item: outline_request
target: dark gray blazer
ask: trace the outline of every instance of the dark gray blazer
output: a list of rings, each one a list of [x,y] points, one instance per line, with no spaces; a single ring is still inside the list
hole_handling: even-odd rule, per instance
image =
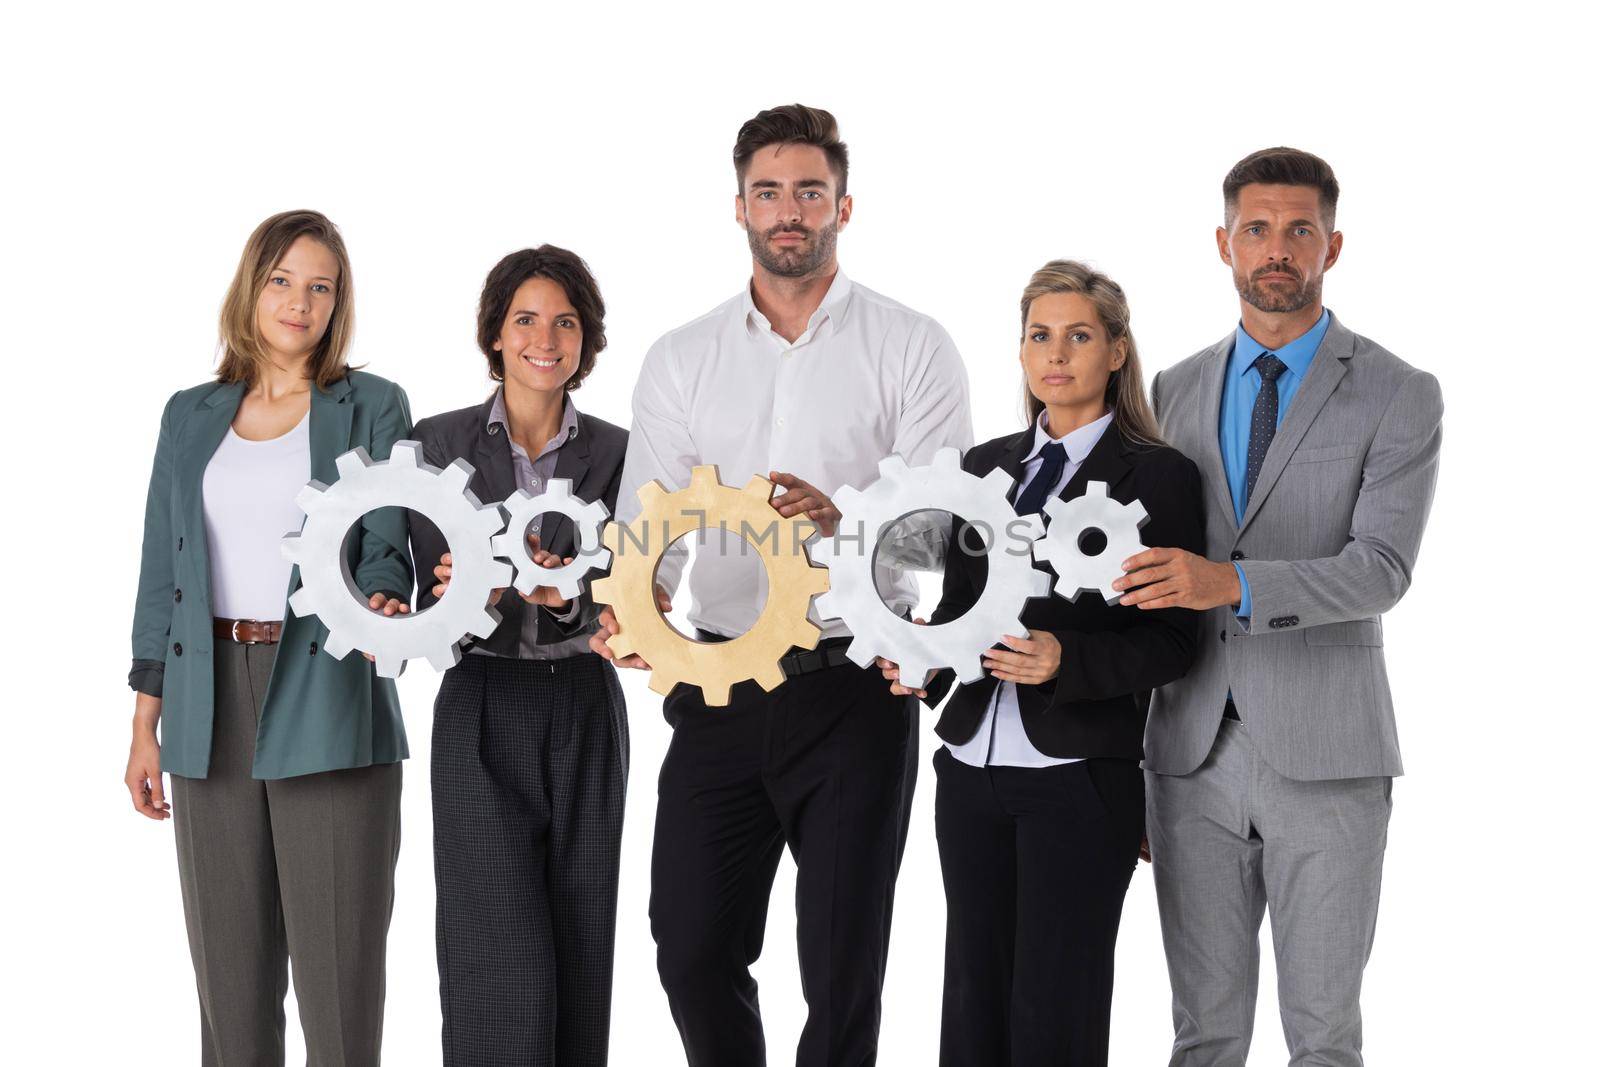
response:
[[[427,463],[441,468],[461,458],[475,469],[469,487],[482,504],[498,503],[517,490],[509,437],[501,428],[488,426],[494,395],[481,404],[432,416],[418,422],[410,436],[422,444]],[[614,515],[629,431],[579,411],[576,435],[559,449],[553,477],[571,479],[573,494],[584,500],[601,500]],[[448,547],[436,527],[422,515],[408,511],[412,555],[416,563],[418,590],[416,606],[419,610],[434,604],[432,570]],[[502,596],[497,608],[502,621],[489,638],[475,642],[498,655],[516,655],[525,611],[534,609],[513,593]],[[586,585],[580,599],[581,609],[570,624],[562,624],[548,610],[540,609],[537,640],[542,644],[555,643],[594,628],[599,613]],[[563,515],[547,515],[540,540],[546,549],[563,557],[575,554],[576,542],[571,521]]]
[[[1201,765],[1215,741],[1229,691],[1261,755],[1280,775],[1299,780],[1400,775],[1402,765],[1385,665],[1381,616],[1399,601],[1410,583],[1432,500],[1439,459],[1443,405],[1439,383],[1334,318],[1265,456],[1256,487],[1241,522],[1237,521],[1221,458],[1218,432],[1221,396],[1233,335],[1157,375],[1151,392],[1166,440],[1196,461],[1207,487],[1207,556],[1239,563],[1251,590],[1253,616],[1241,623],[1227,605],[1204,613],[1199,657],[1188,674],[1154,691],[1145,735],[1146,768],[1165,774],[1188,774]]]

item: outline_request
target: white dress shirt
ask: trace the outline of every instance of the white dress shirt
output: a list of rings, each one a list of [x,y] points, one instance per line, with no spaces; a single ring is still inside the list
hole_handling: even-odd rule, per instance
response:
[[[996,688],[988,711],[974,736],[963,745],[946,744],[952,755],[966,764],[981,767],[987,765],[1023,767],[1044,767],[1076,762],[1075,758],[1057,758],[1044,755],[1029,741],[1022,723],[1014,682],[1001,682]],[[1069,433],[1060,439],[1066,453],[1066,462],[1056,483],[1050,490],[1051,497],[1059,495],[1111,423],[1113,415],[1109,412],[1101,418]],[[1054,439],[1048,432],[1047,412],[1041,412],[1035,426],[1033,446],[1028,456],[1016,495],[1020,495],[1041,468],[1043,448]]]
[[[641,512],[636,490],[654,478],[670,491],[687,486],[693,466],[716,463],[723,483],[741,488],[754,473],[790,472],[830,497],[843,486],[863,487],[877,479],[879,459],[896,452],[912,465],[927,464],[940,447],[970,448],[972,435],[965,367],[951,339],[937,322],[850,281],[840,271],[804,331],[791,345],[754,305],[749,287],[711,312],[661,337],[647,353],[633,396],[633,419],[615,517],[631,523]],[[766,577],[759,555],[735,531],[711,528],[698,535],[690,575],[690,623],[730,637],[753,627],[766,598]],[[942,564],[948,522],[926,516],[891,549],[880,552],[880,587],[890,608],[904,614],[918,602],[917,582],[906,568],[935,569]],[[656,580],[670,592],[675,592],[686,555],[681,544],[663,558]],[[840,620],[821,622],[813,606],[809,616],[829,637],[849,634]]]

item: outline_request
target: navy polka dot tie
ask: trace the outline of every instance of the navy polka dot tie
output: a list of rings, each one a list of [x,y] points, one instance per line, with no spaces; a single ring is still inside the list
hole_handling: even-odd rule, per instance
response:
[[[1265,456],[1277,430],[1279,402],[1277,380],[1287,366],[1271,352],[1263,352],[1253,363],[1261,378],[1261,387],[1253,407],[1247,456],[1245,490],[1245,503],[1250,501]]]

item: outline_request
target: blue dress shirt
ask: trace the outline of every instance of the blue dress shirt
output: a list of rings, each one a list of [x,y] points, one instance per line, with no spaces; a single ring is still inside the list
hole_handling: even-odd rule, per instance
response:
[[[1278,400],[1278,427],[1282,424],[1298,388],[1303,381],[1328,329],[1331,314],[1325,309],[1318,321],[1304,334],[1278,349],[1268,349],[1248,334],[1242,323],[1238,326],[1223,388],[1219,424],[1219,441],[1223,463],[1235,511],[1236,522],[1242,522],[1248,501],[1245,496],[1246,462],[1253,409],[1261,388],[1261,376],[1252,364],[1262,353],[1272,351],[1287,369],[1277,378]],[[1235,614],[1239,617],[1249,617],[1251,613],[1250,591],[1242,569],[1236,562],[1242,597]]]

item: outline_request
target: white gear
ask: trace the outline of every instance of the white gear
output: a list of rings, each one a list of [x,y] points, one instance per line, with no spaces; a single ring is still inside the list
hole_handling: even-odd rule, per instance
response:
[[[321,649],[339,660],[356,648],[374,655],[379,676],[398,678],[408,659],[424,657],[439,671],[460,661],[459,643],[466,635],[487,638],[499,623],[499,614],[487,605],[493,590],[510,585],[513,568],[493,557],[490,542],[503,525],[498,505],[481,505],[467,486],[474,469],[462,459],[441,470],[424,463],[419,442],[398,441],[386,462],[374,462],[360,446],[337,457],[338,480],[330,486],[312,480],[295,498],[307,517],[300,532],[287,534],[281,543],[284,556],[298,566],[302,585],[288,600],[296,616],[316,615],[330,631]],[[387,617],[371,609],[351,574],[343,543],[349,531],[368,511],[391,506],[405,507],[426,516],[442,533],[452,556],[452,578],[439,602],[422,611]]]
[[[812,549],[813,559],[830,567],[830,590],[815,601],[822,618],[841,618],[854,636],[846,654],[864,668],[878,655],[899,665],[903,685],[919,688],[928,671],[950,666],[965,684],[984,678],[982,655],[1005,635],[1025,633],[1019,617],[1027,599],[1049,595],[1049,575],[1034,568],[1028,547],[1045,531],[1039,515],[1019,516],[1006,498],[1014,481],[999,468],[981,478],[962,469],[957,448],[939,449],[930,465],[911,469],[900,455],[888,456],[879,463],[880,478],[863,491],[845,486],[832,497],[841,514],[840,529],[864,530],[866,542],[859,553],[840,550],[839,537],[820,539]],[[986,536],[988,578],[976,602],[960,617],[939,625],[918,625],[893,613],[880,597],[874,583],[875,544],[889,528],[911,514],[926,510],[951,511]],[[948,553],[964,550],[952,542]]]
[[[1112,583],[1123,575],[1121,562],[1144,549],[1139,530],[1150,519],[1143,505],[1137,499],[1125,505],[1107,496],[1107,482],[1089,481],[1083,496],[1068,501],[1052,497],[1044,507],[1050,521],[1045,537],[1034,546],[1035,557],[1053,568],[1057,575],[1053,592],[1073,602],[1086,590],[1096,590],[1108,604],[1115,603],[1122,594],[1112,588]],[[1104,550],[1092,556],[1084,553],[1080,546],[1081,536],[1091,530],[1100,530],[1107,542]]]
[[[565,599],[572,600],[580,595],[583,577],[592,569],[606,569],[611,561],[611,552],[601,544],[601,528],[610,514],[602,501],[586,502],[571,493],[571,479],[557,478],[549,481],[544,492],[534,495],[520,489],[500,505],[509,514],[505,531],[495,535],[491,543],[494,555],[511,561],[516,571],[514,586],[520,594],[529,595],[538,586],[554,586]],[[573,522],[577,549],[571,563],[552,568],[540,567],[534,561],[524,532],[536,517],[549,511],[563,514]]]

